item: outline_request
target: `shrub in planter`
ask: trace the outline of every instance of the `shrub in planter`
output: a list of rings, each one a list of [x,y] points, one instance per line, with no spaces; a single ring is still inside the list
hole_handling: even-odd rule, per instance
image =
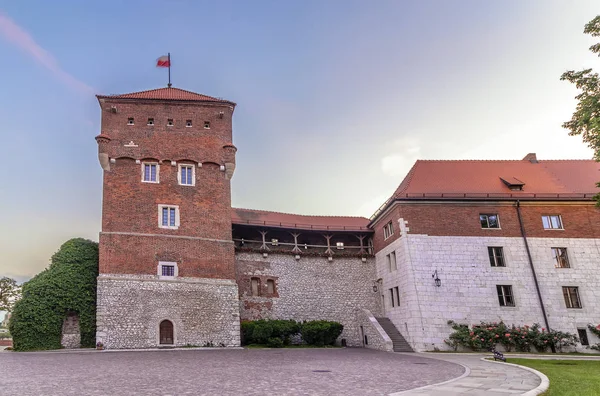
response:
[[[301,327],[301,334],[303,339],[307,344],[316,346],[333,345],[343,330],[343,325],[337,322],[331,321],[319,320],[317,321],[311,321],[303,323]]]

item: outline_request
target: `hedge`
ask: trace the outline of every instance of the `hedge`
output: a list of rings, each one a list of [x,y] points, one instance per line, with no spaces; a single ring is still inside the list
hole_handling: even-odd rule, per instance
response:
[[[329,345],[333,345],[343,330],[343,325],[336,322],[322,320],[300,323],[293,320],[266,320],[263,319],[254,321],[243,321],[241,325],[242,345],[254,344],[265,345],[271,347],[282,347],[290,344],[292,336],[301,336],[302,341],[310,345],[320,346]]]
[[[96,288],[98,272],[98,243],[80,238],[75,238],[64,243],[52,257],[49,267],[24,284],[22,288],[22,298],[15,304],[9,326],[13,339],[14,350],[19,351],[56,349],[61,348],[62,325],[65,318],[72,312],[78,315],[82,347],[94,347],[96,328]]]

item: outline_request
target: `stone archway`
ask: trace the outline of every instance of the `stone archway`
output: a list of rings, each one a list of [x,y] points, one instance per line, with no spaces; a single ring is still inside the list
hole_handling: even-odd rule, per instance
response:
[[[163,320],[159,326],[159,345],[174,345],[174,328],[173,323],[169,320]]]

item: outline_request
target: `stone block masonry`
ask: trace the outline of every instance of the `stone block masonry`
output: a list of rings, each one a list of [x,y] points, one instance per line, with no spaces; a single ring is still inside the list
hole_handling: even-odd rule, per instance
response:
[[[158,280],[155,276],[145,275],[129,275],[103,274],[98,277],[97,335],[97,342],[102,342],[107,349],[151,348],[160,346],[159,335],[159,325],[164,319],[173,322],[173,346],[184,346],[188,345],[201,346],[211,343],[216,346],[239,346],[240,342],[238,286],[231,280],[194,278],[178,278],[174,280]]]
[[[318,320],[331,320],[343,323],[344,329],[340,338],[345,338],[348,346],[362,346],[362,337],[360,331],[361,322],[356,313],[356,309],[367,309],[375,315],[381,314],[378,293],[373,293],[373,286],[376,279],[374,259],[369,257],[365,263],[356,257],[334,258],[332,262],[323,257],[303,257],[297,261],[292,255],[280,254],[269,254],[266,258],[258,253],[236,253],[236,270],[240,293],[240,310],[242,320],[271,319]],[[251,278],[260,279],[259,296],[253,295]],[[274,280],[275,288],[272,293],[268,293],[267,280]]]

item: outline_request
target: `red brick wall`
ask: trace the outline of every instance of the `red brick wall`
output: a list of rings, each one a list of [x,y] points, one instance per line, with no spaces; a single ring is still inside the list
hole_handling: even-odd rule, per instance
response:
[[[374,224],[375,233],[374,244],[377,252],[399,236],[397,219],[402,218],[407,221],[411,234],[425,234],[433,236],[487,236],[520,237],[521,233],[516,209],[514,204],[504,204],[460,203],[449,202],[443,203],[420,204],[416,203],[398,204],[384,217]],[[528,202],[521,204],[521,212],[527,237],[576,238],[600,238],[600,210],[592,204],[562,204],[538,203],[532,204]],[[564,230],[544,230],[541,219],[541,215],[561,215]],[[499,215],[501,229],[482,229],[479,220],[479,214],[495,214]],[[383,227],[391,218],[396,228],[394,235],[387,240],[383,240]]]
[[[231,211],[230,182],[219,168],[227,162],[234,162],[232,150],[222,147],[232,141],[231,123],[233,108],[226,104],[200,104],[132,102],[105,100],[101,102],[102,114],[102,134],[107,135],[112,141],[100,145],[98,150],[117,160],[104,174],[102,232],[130,233],[202,238],[220,241],[209,241],[190,238],[167,238],[155,236],[117,235],[102,234],[100,238],[100,273],[139,274],[155,275],[158,261],[178,261],[179,276],[187,276],[235,279],[233,244],[221,241],[231,241]],[[158,204],[179,205],[180,224],[177,230],[158,227]],[[159,183],[142,183],[142,165],[135,163],[135,159],[160,161]],[[195,164],[195,186],[182,186],[177,183],[178,165],[183,163]],[[134,117],[134,126],[126,125],[129,117]],[[154,126],[147,126],[148,118],[154,118]],[[167,127],[168,118],[174,119],[174,126]],[[204,121],[210,121],[210,129],[204,129]],[[192,120],[193,127],[185,127],[188,119]],[[123,147],[132,141],[137,147]],[[112,105],[117,108],[116,114],[111,111]],[[201,168],[196,167],[198,162],[204,163]],[[176,259],[161,259],[165,255]],[[220,112],[224,113],[223,118],[218,117]],[[173,167],[170,161],[178,161]]]

